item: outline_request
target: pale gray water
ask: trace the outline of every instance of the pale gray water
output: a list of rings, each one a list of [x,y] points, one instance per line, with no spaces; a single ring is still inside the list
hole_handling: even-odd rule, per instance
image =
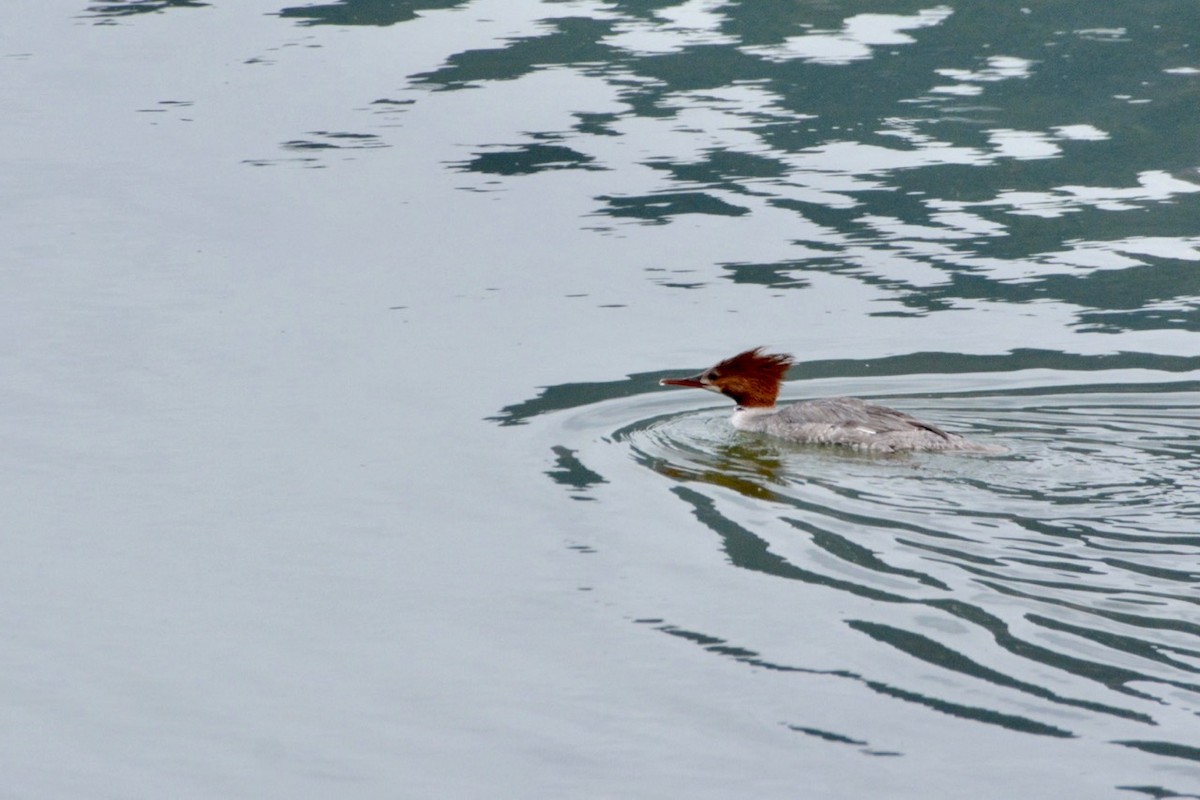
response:
[[[1,665],[0,795],[16,797],[540,797],[1091,798],[1200,796],[1197,468],[1200,388],[1196,6],[1182,1],[1074,6],[465,0],[274,5],[265,1],[15,3],[0,35],[3,286],[0,296],[0,614],[7,641]],[[797,354],[787,399],[848,393],[882,400],[949,428],[1011,448],[1005,457],[860,457],[734,435],[718,398],[656,385],[758,343]]]

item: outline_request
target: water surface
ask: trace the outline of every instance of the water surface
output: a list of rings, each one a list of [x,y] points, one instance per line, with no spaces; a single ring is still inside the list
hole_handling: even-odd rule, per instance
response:
[[[0,454],[5,519],[0,606],[9,641],[0,686],[11,701],[0,766],[14,797],[686,796],[1027,798],[1200,796],[1196,610],[1200,332],[1197,7],[1179,0],[1074,4],[610,2],[531,0],[18,3],[0,40],[6,208]],[[783,444],[733,432],[720,398],[656,385],[759,343],[797,354],[787,399],[840,394],[869,397],[1010,450],[1005,456],[864,456]]]

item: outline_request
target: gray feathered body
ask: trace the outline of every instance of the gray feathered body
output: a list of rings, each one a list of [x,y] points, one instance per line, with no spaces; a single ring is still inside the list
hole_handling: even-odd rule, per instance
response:
[[[1004,452],[1004,448],[982,445],[919,420],[905,413],[856,398],[838,397],[796,403],[776,408],[738,408],[733,415],[733,425],[740,430],[761,433],[800,443],[843,446],[866,452],[932,451],[950,451],[988,453]]]

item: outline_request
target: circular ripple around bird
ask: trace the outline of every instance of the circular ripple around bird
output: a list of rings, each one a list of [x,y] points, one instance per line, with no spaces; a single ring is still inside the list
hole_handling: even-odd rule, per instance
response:
[[[929,454],[866,455],[829,448],[799,446],[733,431],[726,407],[687,409],[687,395],[646,394],[558,412],[556,437],[606,485],[597,499],[618,498],[633,486],[644,492],[648,473],[719,543],[731,568],[758,573],[804,601],[808,616],[826,614],[819,637],[834,642],[846,625],[888,647],[865,663],[847,662],[845,674],[867,673],[881,663],[904,675],[897,651],[931,670],[922,680],[979,680],[993,687],[978,718],[1029,732],[1065,735],[1061,714],[1097,713],[1105,736],[1114,718],[1133,722],[1127,740],[1134,748],[1147,723],[1158,726],[1156,739],[1186,748],[1194,714],[1200,707],[1200,590],[1200,392],[1193,384],[1059,387],[954,397],[909,396],[884,401],[973,437],[1011,448],[1004,456]],[[921,701],[966,717],[976,713],[948,691]],[[830,589],[847,599],[830,604]],[[846,653],[862,649],[847,639]],[[1006,692],[1026,698],[1012,704]],[[708,585],[685,590],[703,594]]]

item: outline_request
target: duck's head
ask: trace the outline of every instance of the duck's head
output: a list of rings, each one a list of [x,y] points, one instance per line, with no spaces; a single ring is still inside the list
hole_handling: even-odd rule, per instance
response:
[[[762,346],[741,353],[723,361],[694,376],[676,379],[662,379],[659,384],[704,389],[722,394],[734,400],[739,406],[747,408],[774,406],[782,379],[794,361],[791,355],[764,353]]]

